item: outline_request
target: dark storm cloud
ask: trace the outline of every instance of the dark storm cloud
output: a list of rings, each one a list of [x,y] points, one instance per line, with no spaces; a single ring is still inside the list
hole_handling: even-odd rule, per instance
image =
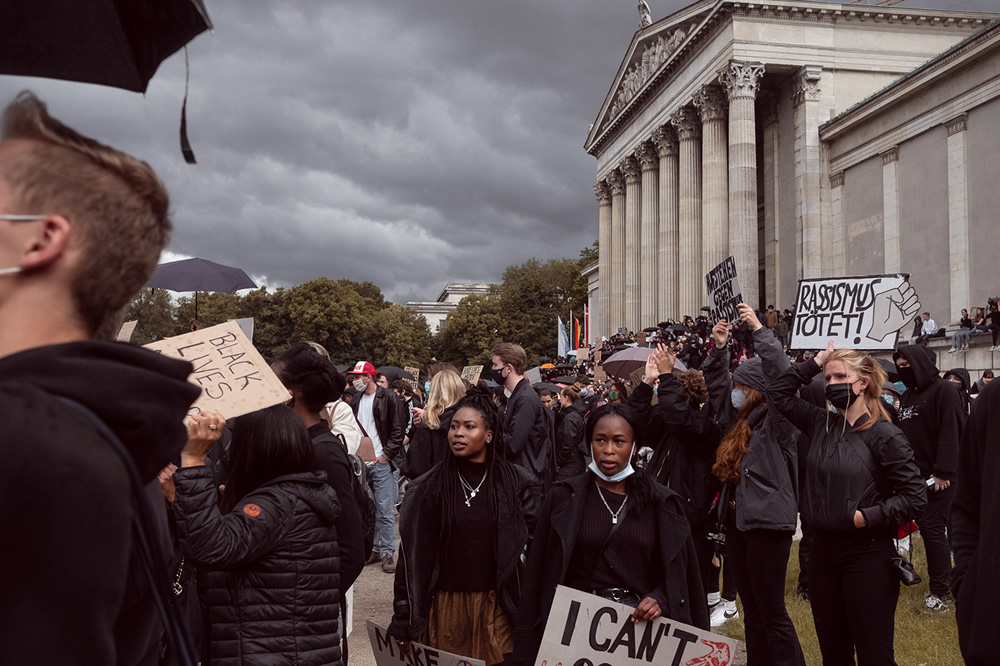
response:
[[[257,0],[206,1],[217,32],[198,37],[190,47],[191,87],[188,109],[189,133],[200,164],[184,165],[178,149],[177,128],[184,81],[184,55],[176,55],[161,66],[145,97],[103,87],[0,76],[0,99],[28,86],[45,98],[57,116],[81,130],[150,161],[171,191],[176,228],[170,252],[237,265],[272,284],[294,284],[320,276],[374,281],[395,301],[433,299],[446,281],[496,281],[506,265],[528,259],[573,256],[597,237],[596,204],[592,191],[595,164],[581,148],[639,21],[634,0],[541,1],[402,0],[274,3]],[[686,2],[650,0],[655,20],[683,7]],[[991,0],[958,0],[963,10],[985,10]]]

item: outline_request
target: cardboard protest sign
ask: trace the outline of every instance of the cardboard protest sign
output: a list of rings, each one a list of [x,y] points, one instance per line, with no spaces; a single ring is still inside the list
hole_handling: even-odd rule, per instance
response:
[[[734,257],[731,256],[710,271],[706,276],[706,282],[709,299],[710,318],[717,322],[722,319],[732,322],[739,321],[738,305],[743,302],[743,296],[737,274],[735,261]]]
[[[189,378],[190,382],[202,388],[202,394],[191,408],[190,413],[198,413],[202,410],[216,410],[228,419],[288,401],[290,395],[268,365],[246,337],[236,322],[228,322],[148,344],[146,348],[172,357],[190,361],[194,366],[194,371]]]
[[[596,366],[594,369],[594,376],[593,378],[595,382],[603,382],[607,380],[607,375],[602,366]]]
[[[121,327],[116,337],[116,341],[128,342],[130,341],[138,322],[137,320],[131,320],[133,321],[124,322]]]
[[[537,383],[541,382],[541,377],[540,368],[537,367],[529,369],[525,372],[525,376],[528,380],[529,384],[533,385]]]
[[[234,319],[227,320],[237,323],[248,340],[253,341],[254,325],[254,319],[251,317]]]
[[[418,384],[420,375],[420,369],[415,367],[407,366],[403,370],[413,376],[413,380],[407,380],[414,389],[418,388]]]
[[[795,349],[826,349],[829,340],[833,340],[835,348],[850,348],[862,350],[890,350],[896,347],[899,329],[911,323],[921,307],[917,295],[908,282],[909,274],[891,274],[854,277],[811,279],[801,280],[799,284],[791,347]]]
[[[561,664],[567,666],[585,664],[613,664],[617,666],[664,664],[691,666],[729,666],[736,651],[736,640],[662,617],[649,622],[632,623],[633,608],[563,586],[558,585],[534,666]]]
[[[481,374],[484,366],[480,365],[473,366],[467,366],[462,369],[462,378],[468,381],[474,385],[478,383]]]
[[[404,658],[400,653],[396,638],[389,636],[386,629],[370,621],[366,621],[372,649],[377,666],[421,666],[425,665],[446,666],[485,666],[485,661],[452,654],[414,642],[410,643],[411,656]]]
[[[633,389],[643,382],[643,379],[645,375],[645,366],[641,366],[630,374],[629,378]]]

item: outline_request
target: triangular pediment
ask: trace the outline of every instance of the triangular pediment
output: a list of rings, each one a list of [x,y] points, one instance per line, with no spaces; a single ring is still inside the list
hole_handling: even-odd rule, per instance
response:
[[[590,146],[605,128],[627,108],[659,71],[681,54],[683,48],[702,24],[710,17],[714,8],[723,3],[719,0],[701,0],[649,26],[640,29],[634,36],[595,123],[591,127],[586,146]]]

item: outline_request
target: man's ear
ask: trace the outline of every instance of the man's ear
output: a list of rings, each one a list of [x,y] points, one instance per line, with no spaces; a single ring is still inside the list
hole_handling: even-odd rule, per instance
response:
[[[66,251],[71,233],[71,225],[63,216],[53,215],[42,220],[36,233],[30,237],[22,255],[20,266],[26,271],[43,268],[48,266],[60,258]]]

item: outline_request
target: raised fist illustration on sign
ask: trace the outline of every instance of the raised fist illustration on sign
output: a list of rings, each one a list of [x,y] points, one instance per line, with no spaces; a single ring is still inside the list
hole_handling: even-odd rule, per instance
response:
[[[920,310],[920,303],[914,290],[910,284],[905,281],[896,288],[891,288],[876,294],[872,308],[873,326],[866,336],[872,339],[880,341],[900,330],[903,326],[912,321],[914,316]]]

